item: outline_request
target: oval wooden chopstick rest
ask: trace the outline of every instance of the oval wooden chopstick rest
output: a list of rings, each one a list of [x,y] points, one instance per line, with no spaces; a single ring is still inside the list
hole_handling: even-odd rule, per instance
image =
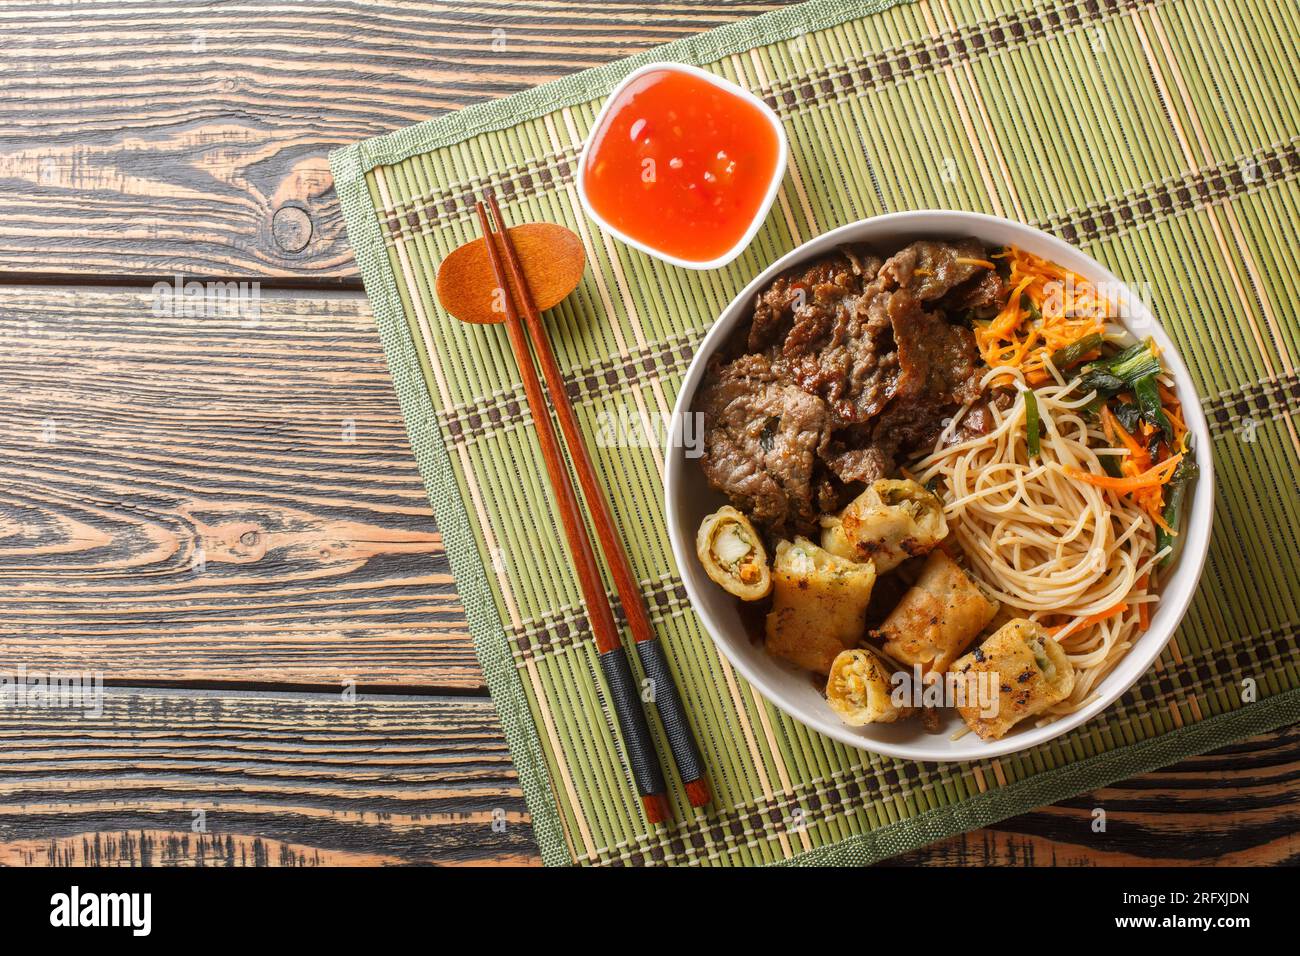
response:
[[[585,267],[585,252],[580,238],[569,229],[552,223],[538,222],[510,227],[509,232],[537,307],[541,312],[554,307],[573,291],[581,280]],[[479,324],[503,322],[505,316],[492,267],[483,237],[456,248],[441,264],[436,279],[436,294],[443,307],[459,320]],[[495,240],[500,250],[500,237]]]

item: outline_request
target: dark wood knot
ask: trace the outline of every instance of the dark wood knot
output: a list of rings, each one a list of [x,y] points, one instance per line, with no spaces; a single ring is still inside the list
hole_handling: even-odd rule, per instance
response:
[[[274,213],[272,221],[272,232],[277,245],[285,253],[298,253],[306,247],[311,238],[313,230],[311,219],[306,211],[296,206],[283,206]]]

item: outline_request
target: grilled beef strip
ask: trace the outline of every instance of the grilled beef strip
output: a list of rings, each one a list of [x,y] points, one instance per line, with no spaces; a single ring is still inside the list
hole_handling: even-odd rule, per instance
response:
[[[970,239],[953,242],[919,240],[884,261],[863,247],[850,246],[783,273],[758,295],[751,324],[731,352],[749,350],[729,362],[716,360],[696,407],[705,414],[705,474],[740,508],[775,535],[812,530],[818,514],[834,510],[846,483],[870,482],[894,473],[896,456],[937,439],[944,416],[977,392],[977,351],[966,315],[1001,304],[1007,294],[1000,274],[983,264],[988,255],[981,243]]]

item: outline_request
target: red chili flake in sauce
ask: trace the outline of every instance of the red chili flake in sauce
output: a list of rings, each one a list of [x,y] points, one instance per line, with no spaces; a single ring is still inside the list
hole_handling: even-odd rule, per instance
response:
[[[627,237],[670,256],[694,262],[706,262],[723,256],[743,238],[766,199],[780,154],[779,140],[768,117],[751,101],[690,73],[667,69],[649,71],[626,85],[606,111],[600,128],[595,132],[582,174],[587,201],[604,220]]]

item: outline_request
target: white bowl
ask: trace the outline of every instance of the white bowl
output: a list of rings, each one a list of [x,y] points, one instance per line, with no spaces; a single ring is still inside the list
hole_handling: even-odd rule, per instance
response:
[[[729,660],[765,698],[794,719],[845,744],[891,756],[924,761],[955,761],[988,758],[1027,749],[1059,736],[1091,719],[1121,696],[1149,668],[1171,638],[1198,586],[1210,539],[1214,480],[1209,431],[1192,379],[1169,338],[1136,294],[1087,254],[1037,229],[996,217],[957,211],[916,211],[884,215],[843,226],[798,247],[760,274],[728,305],[701,344],[687,372],[671,420],[665,481],[667,519],[673,553],[691,602],[705,628]],[[830,251],[840,244],[865,242],[887,252],[920,238],[957,238],[970,236],[992,245],[1013,245],[1063,266],[1115,292],[1130,331],[1141,337],[1151,335],[1161,348],[1164,366],[1174,379],[1200,471],[1185,512],[1173,572],[1167,576],[1148,629],[1098,687],[1099,695],[1081,710],[1041,727],[1021,726],[1000,740],[985,742],[972,733],[953,741],[950,734],[963,725],[955,714],[939,733],[927,734],[916,720],[853,729],[840,722],[815,686],[809,674],[771,656],[749,636],[738,610],[738,601],[709,580],[695,553],[695,535],[702,518],[725,502],[724,496],[709,487],[698,460],[686,457],[682,427],[701,384],[709,358],[750,313],[756,293],[786,268]]]
[[[672,62],[653,62],[638,68],[623,79],[613,90],[607,98],[589,132],[578,161],[576,180],[581,203],[588,216],[602,228],[623,242],[647,254],[679,267],[695,270],[707,270],[719,268],[731,262],[747,248],[766,218],[778,192],[787,167],[788,157],[788,143],[783,125],[773,110],[765,103],[743,87],[694,66]],[[612,225],[593,208],[586,193],[584,173],[588,154],[611,106],[629,84],[644,74],[659,70],[669,70],[694,75],[753,104],[768,121],[778,140],[778,154],[772,177],[764,198],[746,232],[727,252],[712,260],[699,261],[676,258],[630,237]]]

